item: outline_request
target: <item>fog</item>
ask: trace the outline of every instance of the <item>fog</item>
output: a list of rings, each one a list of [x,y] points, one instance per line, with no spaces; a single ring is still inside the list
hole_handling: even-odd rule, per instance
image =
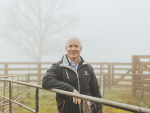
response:
[[[53,52],[47,56],[43,56],[41,61],[46,62],[55,62],[61,59],[62,55],[66,53],[65,50],[65,43],[69,37],[77,37],[81,40],[83,49],[81,55],[86,61],[91,62],[131,62],[132,55],[149,55],[150,43],[150,1],[148,0],[93,0],[95,1],[87,0],[71,0],[70,2],[66,2],[64,7],[56,13],[56,18],[61,18],[66,14],[70,16],[74,22],[73,24],[69,24],[69,27],[61,32],[53,35],[51,39],[56,39],[53,44],[60,47],[59,51],[55,50],[54,55]],[[0,46],[1,44],[0,51],[1,55],[0,56],[0,62],[22,62],[34,61],[34,59],[30,59],[30,56],[22,54],[23,50],[22,48],[20,52],[17,51],[18,47],[14,47],[13,42],[12,44],[10,39],[9,41],[4,39],[4,35],[2,35],[3,31],[10,33],[10,28],[7,32],[8,23],[5,17],[7,13],[9,16],[9,13],[4,11],[11,6],[10,1],[12,0],[0,0],[1,4],[0,3],[1,8],[0,21],[0,29],[1,33],[0,38]],[[16,38],[15,35],[11,38]],[[67,20],[63,20],[64,23]],[[12,35],[6,35],[9,37]],[[11,32],[14,33],[13,31],[15,27]],[[48,9],[44,9],[45,11]]]

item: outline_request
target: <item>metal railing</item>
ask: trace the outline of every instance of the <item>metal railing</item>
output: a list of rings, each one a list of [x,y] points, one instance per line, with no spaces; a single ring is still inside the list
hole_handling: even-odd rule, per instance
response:
[[[136,105],[137,103],[140,107],[141,106],[148,108],[149,103],[150,99],[149,96],[150,98],[150,87],[146,85],[149,83],[150,85],[150,83],[149,79],[143,79],[146,78],[148,76],[150,76],[150,74],[117,74],[103,73],[100,77],[100,82],[101,94],[103,98],[107,98],[109,94],[110,95],[115,95],[113,94],[120,96],[118,95],[122,95],[127,96],[128,94],[128,98],[132,98],[133,101],[136,101]],[[105,78],[105,75],[110,76],[119,76],[117,75],[122,76],[127,76],[131,77],[135,76],[139,79],[133,79],[135,80],[129,79],[112,79],[111,77],[107,78]],[[116,82],[125,83],[124,85],[116,85]],[[120,99],[117,101],[121,102],[125,102],[125,101],[124,99]],[[136,86],[132,85],[133,84],[139,84]],[[133,92],[133,89],[137,91],[135,92]],[[127,104],[129,102],[127,101],[126,101]],[[131,85],[129,85],[130,83]]]
[[[14,85],[12,82],[11,87],[6,82],[5,80],[4,83],[3,88],[0,89],[0,91],[3,91],[3,97],[1,94],[0,97],[4,98],[3,99],[0,103],[0,105],[2,108],[2,112],[4,113],[8,111],[9,109],[9,108],[5,110],[3,109],[5,109],[4,106],[6,106],[10,104],[9,102],[8,104],[8,101],[10,97],[9,98],[5,97],[6,95],[6,91],[8,88],[10,92],[11,89],[11,97],[15,98],[15,101],[21,102],[20,101],[25,98],[23,97],[29,92],[29,88],[27,87],[23,87],[23,85],[21,86],[18,85],[20,84]],[[19,81],[24,81],[28,82],[29,80],[28,78],[30,77],[27,75],[11,75],[13,76],[8,75],[6,76],[0,76],[0,78],[6,78],[4,79],[8,78],[10,78],[6,80],[12,79],[13,80],[16,76],[16,80]],[[13,96],[13,90],[16,90],[15,94]],[[14,106],[14,105],[15,104],[11,105]]]
[[[0,96],[3,98],[9,101],[9,113],[12,113],[12,103],[18,104],[19,105],[34,113],[39,113],[39,89],[41,89],[45,90],[47,89],[43,89],[42,86],[38,85],[35,85],[28,83],[17,81],[5,79],[0,79],[0,81],[9,82],[9,98],[7,98],[3,96]],[[81,99],[90,101],[98,103],[109,106],[117,108],[122,109],[129,111],[141,113],[150,113],[150,109],[145,108],[137,106],[130,105],[122,103],[111,101],[104,99],[93,97],[81,94],[76,94],[71,92],[55,89],[52,89],[47,91],[50,91],[64,95],[70,96],[72,97],[76,97]],[[12,92],[11,87],[12,85],[10,84],[15,83],[27,86],[36,88],[36,93],[35,91],[36,97],[36,106],[35,110],[32,109],[12,99],[12,94],[11,96]]]

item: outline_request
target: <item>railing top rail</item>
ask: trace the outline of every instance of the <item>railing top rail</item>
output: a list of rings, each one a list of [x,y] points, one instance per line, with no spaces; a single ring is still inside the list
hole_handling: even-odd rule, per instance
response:
[[[0,64],[52,64],[56,62],[54,62],[0,62]]]
[[[15,75],[17,74],[13,75],[3,75],[1,76],[0,74],[0,78],[11,77],[17,77],[21,76],[34,75],[42,75],[40,74],[44,75],[46,73],[31,73],[29,74],[21,74]],[[150,74],[132,74],[118,73],[96,73],[94,74],[98,74],[102,75],[100,74],[107,75],[126,75],[130,76],[135,75],[144,75],[145,76],[150,75]]]
[[[15,77],[24,76],[28,76],[26,75],[9,75],[1,76],[0,74],[0,78],[11,77]]]
[[[145,112],[149,113],[150,111],[150,109],[145,108],[132,105],[130,105],[122,103],[111,101],[99,98],[89,96],[81,94],[77,94],[70,92],[57,89],[52,89],[48,91],[53,91],[53,92],[69,96],[80,98],[86,100],[92,101],[98,103],[99,103],[110,106],[123,109],[126,110],[137,112],[142,112],[147,113]],[[38,85],[35,85],[28,83],[17,81],[5,79],[0,79],[0,81],[4,81],[16,83],[24,85],[33,87],[41,89],[43,89],[42,86]]]
[[[0,64],[52,64],[57,62],[0,62]],[[123,62],[124,63],[116,62],[89,62],[87,63],[94,64],[103,64],[107,65],[114,64],[120,64],[118,65],[122,64],[126,65],[130,65],[132,63],[127,62],[129,63]]]
[[[130,74],[118,73],[101,73],[99,74],[108,75],[140,75],[138,76],[143,75],[145,76],[150,75],[150,74]]]
[[[133,63],[118,63],[112,62],[112,65],[131,65]]]
[[[140,58],[150,58],[150,55],[134,55],[132,56],[136,56]]]

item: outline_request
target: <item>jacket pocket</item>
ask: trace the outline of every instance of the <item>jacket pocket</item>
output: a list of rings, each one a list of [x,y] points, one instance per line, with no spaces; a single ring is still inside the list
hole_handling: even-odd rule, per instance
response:
[[[67,101],[63,100],[63,105],[62,106],[61,113],[63,113],[63,111],[65,104],[65,102]]]
[[[64,108],[65,104],[65,100],[61,100],[57,105],[59,113],[63,113]]]
[[[62,108],[62,112],[60,113],[71,113],[72,111],[71,112],[72,108],[71,109],[72,106],[71,101],[69,99],[69,98],[66,100],[65,101],[63,104]]]
[[[102,113],[102,108],[100,104],[97,104],[93,102],[92,101],[91,108],[92,113]]]

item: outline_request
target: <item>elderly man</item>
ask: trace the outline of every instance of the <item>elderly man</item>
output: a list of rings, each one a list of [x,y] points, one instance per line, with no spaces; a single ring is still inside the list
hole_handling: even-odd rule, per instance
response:
[[[92,66],[83,60],[83,59],[80,55],[82,48],[80,40],[77,38],[73,37],[68,40],[65,47],[67,54],[63,56],[61,61],[58,62],[53,64],[49,70],[47,70],[47,71],[44,77],[43,76],[42,87],[45,89],[49,89],[54,88],[63,90],[79,94],[83,94],[87,95],[101,98],[100,91],[99,93],[99,88],[96,77],[93,70]],[[59,113],[83,113],[88,112],[84,109],[84,103],[83,101],[79,99],[74,97],[72,98],[64,95],[58,94],[56,94],[57,106]],[[102,113],[102,107],[100,104],[92,103],[89,106],[92,113]]]

